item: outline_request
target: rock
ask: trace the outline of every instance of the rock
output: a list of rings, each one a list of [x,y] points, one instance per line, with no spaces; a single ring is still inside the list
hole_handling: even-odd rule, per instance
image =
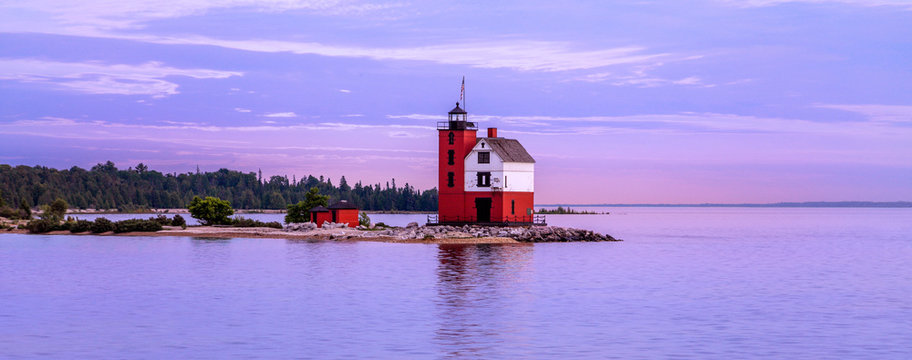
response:
[[[313,230],[317,228],[316,224],[312,222],[307,222],[303,223],[296,223],[286,224],[284,228],[285,231],[309,231]]]
[[[411,222],[406,225],[406,228],[410,229],[413,228],[418,228],[419,226],[417,222]]]

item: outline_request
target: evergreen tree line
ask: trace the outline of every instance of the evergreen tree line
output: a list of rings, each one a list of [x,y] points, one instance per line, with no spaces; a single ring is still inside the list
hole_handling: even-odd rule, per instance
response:
[[[24,201],[30,206],[52,203],[56,198],[62,198],[73,208],[118,209],[126,211],[145,208],[185,208],[194,196],[212,196],[229,201],[235,209],[285,209],[287,205],[304,200],[305,193],[311,188],[317,188],[321,194],[330,195],[330,203],[345,199],[363,210],[429,211],[437,211],[437,189],[420,191],[407,184],[399,188],[394,179],[384,184],[363,185],[360,181],[351,187],[343,175],[336,186],[330,179],[311,175],[300,179],[277,175],[264,180],[261,173],[245,173],[224,168],[214,172],[176,173],[165,174],[152,170],[142,163],[125,170],[118,169],[112,161],[100,163],[87,170],[77,167],[61,170],[40,166],[31,167],[0,164],[0,202],[16,206]]]

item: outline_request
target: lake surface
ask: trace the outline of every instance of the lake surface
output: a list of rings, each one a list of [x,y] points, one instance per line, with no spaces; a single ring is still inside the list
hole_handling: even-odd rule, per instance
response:
[[[552,225],[586,227],[627,240],[619,243],[571,243],[487,246],[312,242],[265,239],[212,240],[200,238],[0,235],[0,358],[486,358],[588,358],[653,359],[657,358],[912,359],[912,209],[636,208],[598,209],[611,215],[548,215]],[[423,215],[376,215],[395,225],[423,219]]]

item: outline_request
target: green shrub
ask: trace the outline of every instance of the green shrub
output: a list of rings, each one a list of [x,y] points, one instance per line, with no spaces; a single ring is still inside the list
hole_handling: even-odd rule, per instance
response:
[[[103,218],[96,218],[90,228],[91,233],[102,233],[112,231],[114,230],[114,223],[107,219],[102,217]]]
[[[39,218],[53,222],[59,222],[64,219],[64,216],[68,207],[68,205],[62,198],[58,198],[49,205],[44,205],[40,207],[43,211]]]
[[[113,231],[116,233],[133,232],[153,232],[162,230],[162,225],[155,220],[131,219],[124,220],[113,223],[114,227]]]
[[[4,206],[0,208],[0,217],[3,217],[14,220],[19,219],[26,219],[27,215],[24,210],[20,209],[16,209],[9,207]]]
[[[20,203],[20,207],[21,213],[25,215],[19,218],[28,220],[32,218],[32,213],[31,208],[28,204],[25,199],[21,199]]]
[[[319,206],[328,206],[329,195],[320,195],[318,188],[312,186],[305,195],[305,200],[301,201],[296,204],[290,205],[287,206],[287,213],[285,217],[285,223],[298,223],[309,222],[311,218],[310,213],[310,209]]]
[[[256,220],[242,217],[238,217],[231,219],[231,226],[236,227],[266,227],[271,228],[282,229],[282,225],[278,222],[263,222]]]
[[[234,211],[229,202],[215,197],[206,197],[204,200],[195,195],[188,207],[192,217],[198,219],[204,225],[209,225],[230,224],[231,222],[228,217],[232,215]]]
[[[371,220],[368,215],[364,212],[360,212],[359,217],[359,225],[366,227],[370,227]]]
[[[78,233],[90,231],[92,227],[93,222],[86,220],[75,220],[77,221],[68,223],[68,228],[71,233]]]
[[[166,215],[160,215],[150,218],[147,220],[156,222],[163,226],[166,226],[171,224],[172,220],[167,217]]]
[[[186,221],[182,216],[178,214],[179,215],[174,215],[170,225],[173,226],[180,226],[185,228],[186,226]]]
[[[46,233],[52,231],[63,230],[67,229],[66,225],[61,224],[57,221],[46,219],[40,219],[36,220],[33,220],[28,223],[26,227],[30,232],[35,233]]]

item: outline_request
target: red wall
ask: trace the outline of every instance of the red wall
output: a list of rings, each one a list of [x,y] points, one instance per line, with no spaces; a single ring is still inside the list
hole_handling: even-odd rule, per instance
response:
[[[359,214],[357,209],[332,209],[331,211],[336,213],[336,223],[348,223],[348,227],[356,227],[359,225],[358,218]]]
[[[322,223],[325,221],[328,222],[332,222],[331,213],[329,212],[314,212],[316,213],[311,213],[311,216],[314,221],[317,225],[317,227],[322,227]]]
[[[466,192],[463,206],[464,208],[463,217],[475,221],[477,214],[475,203],[475,198],[492,198],[491,222],[532,222],[532,216],[528,214],[526,209],[533,209],[534,215],[534,193],[530,192]],[[515,214],[511,213],[511,201],[515,201]]]
[[[469,153],[476,143],[476,130],[439,130],[438,187],[439,198],[438,209],[439,221],[443,222],[450,221],[463,221],[465,216],[464,201],[464,178],[465,156]],[[447,173],[454,172],[454,186],[448,188]],[[448,150],[454,150],[454,165],[448,165]],[[454,135],[454,144],[449,145],[449,135],[452,131]]]

